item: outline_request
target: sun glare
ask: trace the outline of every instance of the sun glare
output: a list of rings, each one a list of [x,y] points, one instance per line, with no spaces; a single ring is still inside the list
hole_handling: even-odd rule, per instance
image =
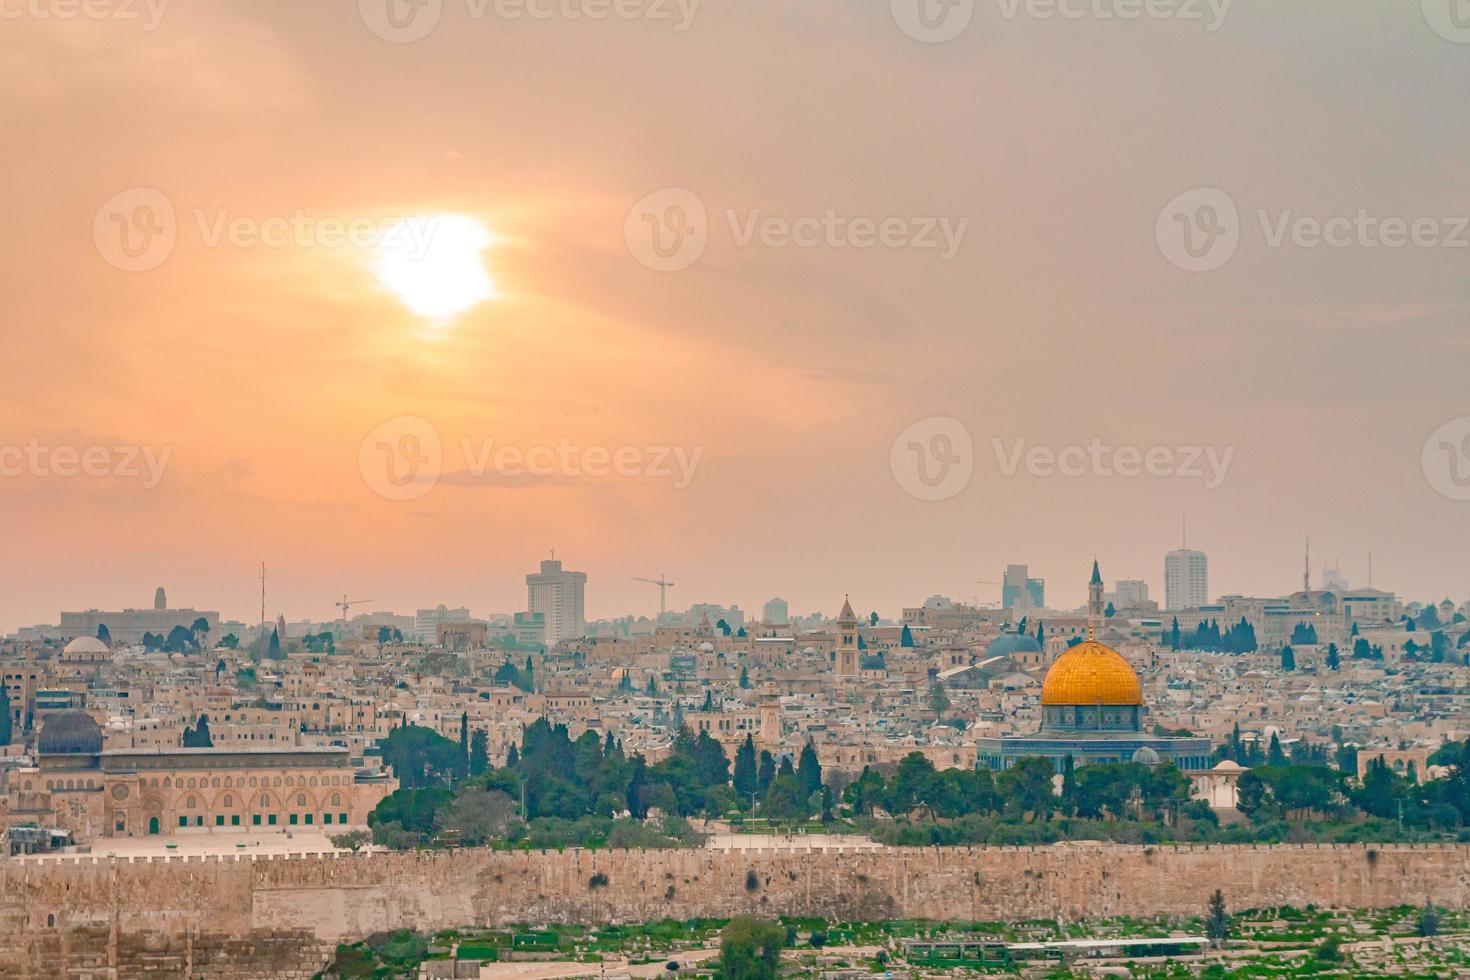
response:
[[[409,310],[422,317],[442,320],[455,316],[494,296],[494,287],[484,266],[482,254],[493,242],[493,236],[479,221],[463,215],[427,215],[407,218],[393,225],[384,232],[376,245],[373,265],[374,273],[381,284],[394,293]]]

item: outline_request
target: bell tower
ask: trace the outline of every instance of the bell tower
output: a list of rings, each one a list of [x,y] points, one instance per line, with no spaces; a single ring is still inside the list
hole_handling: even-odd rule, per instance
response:
[[[836,652],[836,673],[839,678],[854,678],[858,676],[860,667],[858,646],[857,619],[849,601],[846,597],[837,621]]]

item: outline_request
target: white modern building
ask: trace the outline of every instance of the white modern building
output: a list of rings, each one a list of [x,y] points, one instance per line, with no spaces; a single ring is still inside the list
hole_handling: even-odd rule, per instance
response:
[[[586,573],[563,570],[560,560],[552,559],[541,562],[540,571],[526,576],[528,595],[528,609],[531,614],[542,613],[545,619],[545,643],[549,648],[563,640],[580,638],[586,635],[585,602]]]
[[[1208,565],[1205,553],[1187,549],[1180,549],[1167,553],[1165,561],[1166,607],[1172,610],[1197,608],[1208,604]]]

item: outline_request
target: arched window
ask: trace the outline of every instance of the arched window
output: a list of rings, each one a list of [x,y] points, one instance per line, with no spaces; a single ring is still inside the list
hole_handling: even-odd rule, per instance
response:
[[[297,806],[306,806],[306,799],[305,794],[297,794]]]
[[[222,803],[223,807],[228,808],[232,807],[233,803],[232,796],[227,793],[223,798]]]
[[[185,805],[186,809],[196,809],[196,796],[191,795],[186,798]]]
[[[269,794],[263,794],[260,799],[260,807],[269,807]]]
[[[331,805],[336,806],[340,806],[340,794],[334,792],[331,797]]]

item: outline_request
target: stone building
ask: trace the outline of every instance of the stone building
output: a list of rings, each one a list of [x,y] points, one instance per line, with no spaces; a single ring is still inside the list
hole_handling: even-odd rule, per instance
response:
[[[8,815],[11,823],[31,822],[67,828],[80,840],[102,837],[157,835],[213,829],[361,826],[377,803],[397,786],[381,776],[359,778],[348,764],[348,750],[334,747],[302,747],[224,750],[209,748],[134,750],[104,750],[102,729],[85,711],[58,712],[47,719],[37,738],[37,766],[12,771],[9,782]]]

